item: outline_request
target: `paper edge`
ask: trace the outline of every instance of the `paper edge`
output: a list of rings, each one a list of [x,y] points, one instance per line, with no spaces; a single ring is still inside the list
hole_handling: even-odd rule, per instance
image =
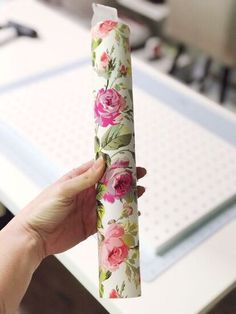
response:
[[[113,7],[103,5],[95,3],[92,4],[93,12],[93,16],[91,21],[91,25],[92,27],[96,25],[98,23],[105,20],[112,20],[118,22],[118,16],[117,9]]]

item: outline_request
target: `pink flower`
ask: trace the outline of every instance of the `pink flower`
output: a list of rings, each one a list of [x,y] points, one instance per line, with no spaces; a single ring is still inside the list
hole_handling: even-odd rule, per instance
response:
[[[104,127],[108,126],[109,125],[115,125],[119,123],[121,111],[124,109],[125,104],[125,100],[116,90],[112,88],[106,90],[105,88],[99,90],[95,101],[95,121],[100,125]]]
[[[109,68],[109,64],[111,60],[110,56],[105,52],[103,52],[100,58],[100,62],[99,60],[97,67],[97,71],[98,75],[104,76],[106,79],[108,76]]]
[[[119,199],[126,195],[131,189],[132,188],[133,180],[132,173],[130,170],[124,169],[127,168],[129,164],[129,160],[117,160],[109,167],[108,167],[104,175],[101,180],[101,181],[106,187],[106,192],[103,197],[103,198],[109,202],[114,203],[115,199]]]
[[[127,258],[128,254],[128,248],[126,244],[124,242],[121,237],[124,235],[124,227],[119,224],[115,223],[110,225],[109,226],[105,234],[105,236],[100,248],[100,252],[101,264],[107,269],[111,271],[113,271],[117,270],[122,262]]]
[[[110,20],[106,20],[105,22],[99,23],[93,28],[92,33],[92,37],[93,39],[97,39],[101,38],[102,39],[112,30],[117,26],[117,22]]]
[[[109,295],[110,298],[118,298],[119,296],[118,292],[114,289],[112,289]]]
[[[122,237],[124,234],[124,229],[122,225],[115,223],[114,223],[110,225],[109,226],[106,231],[105,237],[108,238],[114,237],[117,238]]]
[[[119,68],[119,73],[120,71],[121,76],[126,76],[128,71],[127,67],[123,64],[121,64]]]
[[[123,206],[123,212],[125,217],[127,217],[133,214],[133,209],[129,204],[125,203]]]
[[[110,59],[109,55],[105,52],[104,51],[100,58],[100,63],[103,68],[107,68],[109,63]]]

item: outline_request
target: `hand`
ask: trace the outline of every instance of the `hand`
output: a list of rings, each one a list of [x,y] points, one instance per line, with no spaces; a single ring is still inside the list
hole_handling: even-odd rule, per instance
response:
[[[103,174],[105,165],[101,158],[96,161],[91,161],[78,168],[72,170],[46,189],[24,208],[15,218],[23,228],[39,241],[39,246],[41,250],[42,259],[49,255],[62,252],[74,246],[96,232],[96,222],[97,218],[96,207],[96,194],[95,185],[99,180]],[[143,177],[146,173],[145,168],[137,167],[137,179]],[[145,191],[144,187],[138,185],[138,196],[141,196]]]

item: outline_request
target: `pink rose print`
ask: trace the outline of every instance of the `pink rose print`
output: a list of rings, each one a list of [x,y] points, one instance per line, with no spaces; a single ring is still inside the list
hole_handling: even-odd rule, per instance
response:
[[[124,109],[125,103],[125,99],[114,89],[113,88],[107,89],[101,88],[98,92],[95,102],[95,119],[96,123],[97,123],[103,127],[105,127],[109,125],[115,125],[119,123],[121,111]]]
[[[123,64],[121,64],[119,68],[120,75],[122,76],[126,76],[128,72],[128,71],[127,67]]]
[[[106,78],[107,78],[109,69],[109,64],[111,60],[110,56],[105,52],[103,52],[100,58],[100,62],[98,62],[97,69],[97,73],[100,75],[105,77]]]
[[[122,262],[127,258],[128,254],[128,248],[126,244],[124,242],[121,237],[124,235],[124,229],[122,225],[115,223],[110,225],[109,226],[105,234],[104,240],[103,241],[101,245],[100,252],[101,264],[108,270],[113,271],[117,270]]]
[[[104,54],[102,54],[100,59],[100,63],[103,68],[107,68],[109,63],[110,59],[109,55],[105,52],[102,53]]]
[[[125,203],[123,206],[124,212],[124,214],[126,217],[132,215],[133,214],[133,210],[132,206],[128,205],[130,204]]]
[[[103,22],[98,24],[93,28],[92,33],[92,38],[95,39],[102,39],[112,30],[116,27],[118,23],[114,21],[110,20],[107,20]]]
[[[114,203],[115,199],[119,199],[126,195],[131,190],[133,182],[132,172],[129,170],[124,168],[127,168],[129,164],[129,160],[117,160],[109,167],[108,167],[104,175],[101,180],[101,181],[106,187],[106,192],[103,197],[105,201],[106,200],[111,203]]]
[[[122,225],[120,224],[114,223],[112,224],[108,227],[106,231],[105,238],[113,238],[111,237],[119,238],[123,236],[124,234],[124,229]]]
[[[110,298],[118,298],[119,297],[118,292],[114,289],[112,289],[109,295]]]

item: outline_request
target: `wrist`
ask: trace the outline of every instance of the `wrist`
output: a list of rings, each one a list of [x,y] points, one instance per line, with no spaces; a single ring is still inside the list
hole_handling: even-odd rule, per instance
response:
[[[42,260],[41,242],[34,234],[22,225],[19,219],[15,216],[0,232],[0,250],[1,254],[0,263],[0,301],[1,313],[15,313],[16,309],[25,293],[34,272]]]
[[[23,224],[21,222],[17,217],[14,217],[8,224],[5,228],[3,228],[1,232],[4,240],[6,238],[6,243],[13,249],[21,251],[23,256],[28,256],[28,260],[30,261],[30,268],[33,273],[43,259],[44,255],[43,252],[44,252],[42,240],[38,234]]]

